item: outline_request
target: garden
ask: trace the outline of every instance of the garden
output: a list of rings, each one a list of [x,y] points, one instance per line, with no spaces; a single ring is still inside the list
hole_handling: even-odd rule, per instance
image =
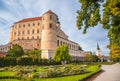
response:
[[[94,73],[98,72],[99,71],[100,71],[99,67],[96,65],[88,65],[72,64],[68,64],[66,65],[59,65],[43,66],[35,66],[37,65],[31,66],[21,66],[19,65],[15,66],[11,66],[0,68],[0,79],[3,81],[5,81],[7,78],[7,81],[51,81],[51,80],[55,81],[59,81],[59,80],[63,81],[67,80],[65,81],[70,81],[72,80],[77,81],[82,80],[87,77]]]

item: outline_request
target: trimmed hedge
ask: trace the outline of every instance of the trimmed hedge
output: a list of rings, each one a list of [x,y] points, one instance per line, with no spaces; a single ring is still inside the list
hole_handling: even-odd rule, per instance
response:
[[[15,79],[25,81],[25,78],[13,76],[0,76],[0,79]]]
[[[20,65],[24,66],[25,64],[25,66],[30,65],[54,65],[61,64],[54,61],[55,60],[49,60],[45,59],[41,60],[43,59],[38,60],[40,59],[27,58],[29,57],[23,58],[18,58],[20,59],[13,57],[0,57],[0,67],[11,66]]]

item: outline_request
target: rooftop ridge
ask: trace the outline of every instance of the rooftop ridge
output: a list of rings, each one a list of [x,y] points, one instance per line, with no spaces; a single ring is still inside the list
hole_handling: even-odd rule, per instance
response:
[[[42,20],[42,17],[34,17],[32,18],[26,18],[21,20],[15,23],[27,22],[31,21]]]

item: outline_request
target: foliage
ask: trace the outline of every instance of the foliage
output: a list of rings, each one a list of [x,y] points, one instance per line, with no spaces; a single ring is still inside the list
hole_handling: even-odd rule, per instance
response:
[[[111,59],[117,59],[120,57],[116,57],[116,53],[114,52],[113,54],[113,51],[117,51],[117,50],[119,47],[120,49],[120,22],[119,24],[120,20],[120,0],[79,0],[79,1],[81,4],[81,8],[82,9],[78,10],[77,23],[78,29],[81,29],[84,24],[84,29],[83,33],[86,33],[86,31],[89,27],[93,27],[97,25],[99,23],[101,23],[103,26],[103,28],[108,30],[108,36],[110,41],[109,46],[111,57]],[[103,13],[100,9],[101,8],[103,8]],[[100,16],[101,12],[104,14]],[[118,56],[120,56],[119,52],[118,54],[117,52]],[[115,47],[118,48],[116,49],[113,48]]]
[[[69,50],[67,46],[66,45],[63,45],[59,46],[56,50],[54,56],[55,54],[54,59],[56,62],[66,61],[70,61],[71,60],[71,56],[69,54]]]
[[[77,11],[78,14],[77,19],[77,23],[78,29],[81,29],[81,25],[82,27],[84,23],[84,26],[85,24],[84,29],[83,33],[86,33],[86,29],[89,27],[93,27],[93,26],[97,25],[100,20],[100,16],[99,12],[100,4],[98,3],[102,0],[79,0],[79,1],[81,4],[81,9]]]
[[[86,66],[82,65],[76,65],[78,64],[73,65],[69,64],[71,65],[62,66],[64,65],[46,66],[13,66],[15,67],[11,66],[7,67],[8,69],[9,70],[5,70],[4,73],[0,72],[0,75],[2,74],[1,73],[5,75],[2,75],[2,76],[6,75],[4,76],[12,76],[12,74],[14,78],[15,76],[14,80],[15,79],[17,78],[15,77],[20,77],[21,79],[25,79],[21,81],[27,81],[26,79],[30,78],[29,77],[29,75],[32,75],[33,76],[33,80],[31,81],[52,81],[50,80],[55,81],[78,81],[80,78],[80,80],[84,79],[84,78],[89,76],[98,71],[99,71],[99,68],[98,67],[93,65],[91,66],[92,65],[87,66],[86,64]],[[57,73],[56,72],[62,76],[62,75],[66,76],[66,74],[71,75],[75,75],[73,76],[62,77],[52,78],[40,78],[39,77],[41,74],[41,72],[47,72],[45,71],[49,69],[51,71],[48,71],[48,73],[53,75],[49,75],[53,77],[55,76],[60,76],[55,74]],[[76,75],[73,73],[79,73],[80,71],[80,74]],[[2,68],[0,68],[1,69],[6,69],[6,67]],[[35,79],[35,78],[39,78],[39,79]],[[20,75],[19,73],[20,71]],[[8,79],[7,81],[9,81]],[[51,72],[52,70],[52,73]],[[70,74],[71,73],[73,74]],[[81,74],[82,73],[84,74]]]
[[[98,56],[90,54],[86,54],[85,57],[85,61],[90,62],[98,62],[99,59]]]
[[[86,67],[83,68],[79,65],[74,66],[72,65],[68,65],[70,66],[67,66],[63,67],[65,66],[59,67],[53,67],[46,69],[40,73],[39,77],[41,78],[45,78],[50,77],[48,78],[53,77],[58,77],[67,76],[81,74],[88,73],[88,70],[87,72]]]
[[[17,57],[22,56],[24,53],[24,51],[22,47],[16,44],[12,46],[12,47],[8,52],[9,57],[10,56]]]
[[[87,77],[88,77],[101,70],[96,66],[91,66],[87,67],[87,70],[91,71],[88,73],[78,75],[70,76],[63,77],[51,78],[44,78],[36,79],[32,79],[35,81],[80,81],[86,78]],[[76,66],[76,65],[75,64],[75,66]]]
[[[16,58],[10,57],[1,57],[0,60],[0,67],[8,66],[12,66],[16,65]]]
[[[82,51],[83,51],[83,50],[81,46],[79,46],[79,50]]]
[[[111,45],[111,47],[110,56],[111,60],[120,61],[120,47],[119,46]]]
[[[34,60],[35,59],[39,59],[40,61],[41,57],[41,50],[35,49],[31,50],[25,51],[26,56],[27,55]]]
[[[94,59],[93,58],[92,54],[86,54],[85,57],[85,61],[89,62],[93,62]]]

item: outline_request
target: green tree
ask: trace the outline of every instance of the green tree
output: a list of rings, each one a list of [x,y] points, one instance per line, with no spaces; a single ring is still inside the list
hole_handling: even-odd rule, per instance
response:
[[[111,60],[118,61],[120,61],[120,47],[118,46],[112,45],[111,48],[110,52],[110,56]]]
[[[17,57],[22,56],[24,54],[24,50],[23,49],[20,45],[16,44],[11,46],[13,47],[8,51],[8,55],[10,56]]]
[[[81,46],[79,46],[79,50],[82,51],[83,51],[83,50]]]
[[[41,50],[35,49],[27,51],[24,53],[34,60],[35,59],[39,59],[40,61],[41,57]]]
[[[94,55],[91,56],[93,56],[93,60],[94,62],[98,62],[100,59],[99,60],[98,56]]]
[[[97,25],[99,23],[101,23],[102,24],[104,29],[108,30],[108,36],[110,41],[109,46],[110,51],[111,49],[110,54],[114,55],[115,54],[117,53],[111,53],[112,51],[112,49],[115,45],[115,47],[119,47],[118,50],[120,50],[120,22],[119,24],[120,20],[120,0],[79,0],[80,4],[81,2],[81,6],[80,10],[77,11],[78,16],[77,17],[77,25],[78,29],[81,29],[84,23],[84,28],[83,33],[85,34],[87,30],[89,27],[93,27]],[[99,15],[101,14],[100,12],[104,13],[102,14],[104,15]],[[103,10],[101,10],[99,9],[103,8]],[[115,48],[114,50],[116,50]],[[116,58],[117,60],[117,57]]]
[[[94,60],[92,54],[89,54],[89,53],[85,55],[85,61],[89,62],[93,62]]]
[[[98,62],[99,59],[98,56],[94,55],[91,54],[93,53],[89,54],[89,53],[85,55],[85,61],[90,62]]]
[[[55,52],[54,60],[57,62],[61,62],[70,61],[71,59],[71,55],[70,57],[68,46],[64,45],[62,45],[58,47]]]

